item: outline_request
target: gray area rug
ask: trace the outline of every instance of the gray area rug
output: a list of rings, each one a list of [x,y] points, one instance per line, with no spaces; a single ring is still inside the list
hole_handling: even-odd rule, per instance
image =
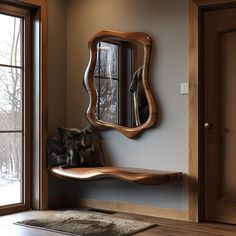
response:
[[[132,235],[152,227],[156,224],[151,223],[133,220],[121,219],[105,214],[86,211],[68,210],[66,211],[58,211],[54,213],[45,211],[42,217],[23,221],[17,222],[15,224],[46,230],[63,233],[71,235],[102,236],[125,236]]]

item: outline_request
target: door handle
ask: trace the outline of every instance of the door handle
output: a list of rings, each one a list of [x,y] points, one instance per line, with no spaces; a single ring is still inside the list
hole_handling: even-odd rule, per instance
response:
[[[205,122],[204,124],[204,128],[207,130],[211,128],[211,124],[209,122]]]

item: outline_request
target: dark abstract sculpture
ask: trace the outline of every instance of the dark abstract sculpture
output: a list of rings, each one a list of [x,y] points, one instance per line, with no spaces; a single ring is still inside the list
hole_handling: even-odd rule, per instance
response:
[[[103,159],[102,147],[101,146],[100,138],[97,132],[91,128],[86,128],[82,130],[67,128],[58,127],[58,131],[59,135],[53,136],[48,138],[47,144],[48,164],[49,167],[56,166],[61,166],[65,168],[76,167],[98,167],[105,166]]]

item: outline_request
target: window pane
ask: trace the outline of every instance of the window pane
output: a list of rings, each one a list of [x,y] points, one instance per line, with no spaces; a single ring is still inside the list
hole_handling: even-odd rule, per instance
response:
[[[22,70],[20,69],[5,67],[1,67],[0,65],[0,133],[2,129],[3,130],[21,130],[22,128],[22,74]]]
[[[0,133],[0,206],[6,205],[10,204],[21,203],[23,198],[22,193],[22,178],[23,174],[22,161],[22,134],[18,133]]]
[[[100,88],[100,91],[97,90],[98,100],[97,107],[98,112],[97,116],[99,120],[105,121],[110,123],[114,123],[118,124],[118,80],[108,79],[100,79],[100,85],[99,83],[99,79],[96,78],[95,81],[96,88]]]
[[[0,39],[0,64],[18,66],[22,66],[22,46],[21,48],[22,42],[22,31],[23,21],[21,18],[0,14],[0,30],[1,34]]]
[[[112,44],[110,43],[100,42],[97,47],[98,51],[97,56],[98,57],[97,60],[95,71],[95,76],[110,78],[118,78],[118,45]]]

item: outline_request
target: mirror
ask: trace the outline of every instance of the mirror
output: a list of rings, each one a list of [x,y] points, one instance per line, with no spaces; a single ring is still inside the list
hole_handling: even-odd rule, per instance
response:
[[[128,137],[132,138],[145,129],[152,126],[156,123],[158,114],[154,99],[148,84],[149,66],[151,51],[151,39],[146,33],[129,33],[109,31],[101,31],[94,35],[89,41],[90,57],[89,63],[85,72],[84,81],[85,86],[90,97],[90,103],[86,114],[88,119],[93,126],[100,128],[112,128],[116,129]]]

